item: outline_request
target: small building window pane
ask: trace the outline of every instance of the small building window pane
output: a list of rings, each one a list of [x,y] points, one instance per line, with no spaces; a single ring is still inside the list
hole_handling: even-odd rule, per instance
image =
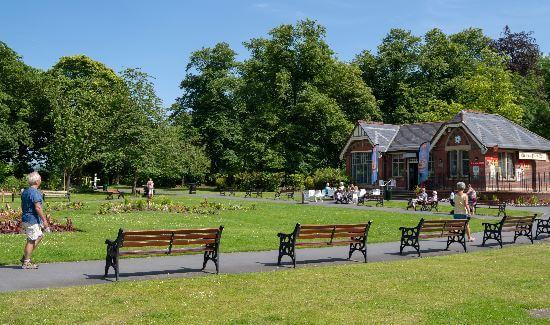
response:
[[[402,155],[400,154],[395,154],[393,155],[392,156],[392,176],[395,177],[399,177],[404,175],[404,160]]]
[[[372,154],[371,152],[353,152],[352,155],[351,167],[352,175],[352,182],[360,184],[365,184],[370,182],[372,171],[372,162],[371,158]]]
[[[468,151],[459,151],[460,155],[461,155],[462,165],[462,176],[468,176],[469,174],[469,155]]]
[[[456,177],[458,174],[458,152],[456,151],[449,151],[450,176],[452,177]]]

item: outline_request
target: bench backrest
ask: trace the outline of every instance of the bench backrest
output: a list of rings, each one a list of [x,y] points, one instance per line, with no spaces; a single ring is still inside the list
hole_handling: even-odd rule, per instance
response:
[[[464,231],[469,221],[469,218],[465,219],[453,219],[431,220],[427,220],[421,219],[419,226],[418,225],[420,233],[424,234],[423,238],[430,235],[434,237],[441,236],[453,232],[460,231]]]
[[[223,229],[223,225],[218,228],[188,229],[168,230],[123,231],[121,228],[117,239],[118,247],[164,247],[168,249],[167,253],[176,252],[175,246],[200,246],[195,248],[198,251],[204,250],[204,247],[208,245],[215,245],[219,243]],[[187,248],[185,251],[193,251],[194,248]],[[176,251],[183,251],[185,250],[179,249]]]
[[[42,191],[43,196],[44,195],[50,196],[64,196],[68,195],[69,192],[67,191],[52,191],[44,190],[46,191]]]
[[[367,223],[355,224],[343,224],[321,225],[303,225],[297,224],[295,228],[296,239],[320,239],[325,238],[329,243],[336,238],[347,238],[364,236],[368,233],[372,220]]]
[[[532,226],[537,215],[536,213],[535,215],[531,216],[506,216],[502,218],[501,223],[501,228],[504,229],[504,228],[509,229],[514,229],[518,227],[528,227]]]

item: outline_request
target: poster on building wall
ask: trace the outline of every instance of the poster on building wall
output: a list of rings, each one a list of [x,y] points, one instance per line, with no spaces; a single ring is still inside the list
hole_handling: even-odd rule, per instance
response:
[[[429,142],[425,142],[420,145],[419,149],[418,162],[418,167],[419,183],[421,183],[425,182],[428,178],[429,170],[429,165],[428,167],[429,158],[430,144]]]
[[[473,178],[475,179],[479,178],[481,172],[481,168],[485,166],[483,165],[486,164],[482,161],[477,161],[477,157],[475,161],[470,162],[470,165],[472,169]]]
[[[372,164],[371,183],[372,184],[376,184],[376,182],[378,178],[378,145],[374,145],[372,149],[372,158],[371,156]]]

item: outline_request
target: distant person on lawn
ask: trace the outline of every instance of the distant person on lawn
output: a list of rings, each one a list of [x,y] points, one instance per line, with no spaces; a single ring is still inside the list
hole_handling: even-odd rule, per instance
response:
[[[456,186],[457,192],[455,196],[454,213],[454,219],[467,219],[468,215],[470,214],[470,210],[468,202],[468,195],[463,191],[467,188],[464,182],[458,182]],[[472,242],[476,239],[471,236],[470,227],[468,223],[467,227],[466,232],[468,239],[468,241]]]
[[[39,267],[35,264],[31,263],[31,256],[33,252],[37,247],[43,237],[43,228],[45,232],[50,232],[49,224],[42,209],[42,195],[38,189],[41,183],[41,176],[36,172],[32,172],[27,176],[29,185],[29,187],[22,192],[21,196],[22,218],[22,229],[25,233],[27,237],[26,244],[24,248],[24,254],[21,260],[23,269],[35,269]]]
[[[150,177],[146,185],[147,189],[147,197],[149,200],[153,198],[154,190],[154,183]]]

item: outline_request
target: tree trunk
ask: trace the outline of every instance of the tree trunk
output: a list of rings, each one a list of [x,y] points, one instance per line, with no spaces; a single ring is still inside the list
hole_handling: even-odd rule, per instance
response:
[[[66,181],[65,190],[68,191],[70,190],[71,186],[71,174],[72,173],[68,172],[66,174]]]
[[[136,194],[137,181],[138,179],[137,173],[138,172],[134,173],[134,177],[132,190],[132,194]]]

